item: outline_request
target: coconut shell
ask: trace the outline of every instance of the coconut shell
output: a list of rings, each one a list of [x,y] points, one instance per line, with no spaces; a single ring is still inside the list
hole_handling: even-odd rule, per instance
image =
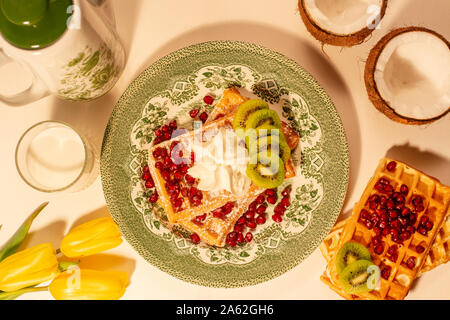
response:
[[[304,0],[299,0],[298,4],[300,15],[308,31],[319,41],[323,44],[327,44],[337,46],[345,47],[349,47],[363,43],[364,41],[374,30],[367,27],[355,33],[347,35],[339,35],[331,33],[328,31],[321,28],[311,17],[305,8],[304,4]],[[383,0],[383,4],[380,11],[380,20],[384,17],[388,4],[388,0]],[[375,23],[375,20],[372,22]]]
[[[410,26],[412,27],[406,27],[393,30],[381,39],[373,49],[372,49],[366,62],[364,76],[367,92],[370,100],[376,108],[390,119],[403,124],[414,125],[421,125],[433,122],[443,117],[450,112],[450,106],[447,111],[440,115],[434,118],[422,120],[405,117],[396,113],[385,100],[384,101],[380,94],[376,84],[374,75],[376,66],[380,55],[387,44],[394,38],[404,33],[417,31],[424,32],[428,32],[440,38],[450,48],[450,43],[442,36],[436,32],[422,27]]]

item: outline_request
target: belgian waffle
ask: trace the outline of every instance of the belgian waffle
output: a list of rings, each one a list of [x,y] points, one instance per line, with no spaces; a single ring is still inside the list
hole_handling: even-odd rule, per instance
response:
[[[449,220],[450,187],[443,185],[437,180],[397,160],[395,169],[388,170],[386,166],[394,160],[384,158],[380,162],[375,174],[369,182],[360,200],[355,206],[351,215],[348,219],[337,224],[321,246],[322,253],[328,262],[326,272],[321,276],[321,280],[340,295],[347,299],[403,299],[407,294],[414,279],[422,272],[429,270],[439,264],[448,261],[448,240]],[[390,234],[382,238],[386,244],[381,255],[374,252],[373,238],[376,234],[373,228],[368,228],[361,215],[363,209],[369,211],[369,197],[378,192],[374,189],[381,178],[387,179],[395,190],[399,190],[400,186],[404,184],[408,187],[408,192],[405,198],[405,205],[412,206],[413,200],[419,196],[423,198],[423,210],[417,213],[416,230],[420,227],[422,217],[428,217],[433,223],[432,228],[424,235],[416,231],[401,244],[394,242]],[[347,294],[339,286],[339,277],[336,267],[336,254],[339,248],[349,241],[358,242],[367,247],[372,257],[372,261],[379,266],[382,273],[384,269],[390,270],[386,279],[381,277],[379,288],[359,295]],[[388,248],[394,245],[398,247],[398,253],[395,259],[388,253]],[[414,265],[408,265],[408,261],[415,261]],[[418,247],[424,248],[419,252]]]
[[[441,227],[433,243],[422,267],[418,272],[417,276],[421,275],[425,272],[429,271],[442,264],[444,264],[449,261],[450,257],[450,216],[449,215]],[[339,241],[342,235],[342,233],[346,224],[350,219],[349,218],[336,223],[319,247],[323,256],[328,264],[339,248]]]
[[[197,190],[197,194],[201,197],[201,204],[194,206],[190,199],[193,197],[186,193],[181,192],[178,198],[183,205],[176,207],[171,199],[164,179],[161,171],[156,167],[159,160],[154,157],[154,151],[159,148],[165,149],[169,154],[172,143],[177,143],[181,146],[180,150],[191,150],[190,146],[194,143],[194,139],[202,138],[202,141],[209,139],[222,128],[233,130],[232,124],[235,113],[229,113],[207,124],[201,128],[184,134],[177,137],[154,146],[149,151],[149,166],[150,172],[154,180],[156,189],[159,196],[159,203],[165,211],[168,217],[170,223],[176,223],[182,220],[190,220],[206,212],[210,212],[224,205],[229,202],[239,201],[239,197],[227,191],[213,194],[203,191]],[[218,104],[223,112],[227,112],[225,106],[229,104],[229,110],[236,111],[234,103],[245,100],[236,89],[229,89]],[[286,179],[295,176],[295,167],[291,158],[285,165]],[[248,193],[245,197],[256,192],[261,192],[261,189],[252,184]],[[286,138],[289,144],[290,139],[295,139],[295,135],[289,134]],[[181,191],[189,187],[182,182],[180,186]],[[188,224],[187,228],[194,228]]]
[[[196,233],[208,244],[223,247],[225,244],[226,237],[232,230],[238,219],[244,214],[251,202],[253,202],[263,189],[259,188],[254,188],[243,198],[233,203],[233,208],[231,212],[223,217],[216,217],[212,211],[192,218],[180,220],[179,224],[189,231]],[[206,123],[211,119],[217,120],[218,119],[234,113],[239,105],[248,99],[241,96],[238,90],[233,87],[224,91],[224,94],[221,100],[215,107]],[[287,125],[283,124],[282,130],[291,149],[295,149],[297,147],[299,140],[297,133]],[[290,176],[295,175],[292,160],[287,164],[290,169],[286,171]]]

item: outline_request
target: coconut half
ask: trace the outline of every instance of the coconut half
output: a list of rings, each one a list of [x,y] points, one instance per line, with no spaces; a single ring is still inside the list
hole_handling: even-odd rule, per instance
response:
[[[299,11],[307,29],[316,39],[323,43],[339,46],[353,46],[362,43],[373,31],[378,26],[386,11],[388,0],[299,0]]]
[[[365,70],[365,80],[368,93],[370,99],[377,109],[393,120],[406,124],[423,124],[432,122],[446,115],[450,110],[450,44],[444,37],[433,31],[422,27],[408,27],[394,30],[388,34],[370,51]]]

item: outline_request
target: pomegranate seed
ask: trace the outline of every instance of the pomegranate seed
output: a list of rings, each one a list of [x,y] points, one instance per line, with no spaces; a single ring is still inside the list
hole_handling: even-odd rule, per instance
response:
[[[390,222],[390,226],[393,228],[398,229],[400,228],[400,222],[398,220],[394,220]]]
[[[162,170],[164,168],[164,164],[161,162],[159,161],[155,163],[155,167],[160,170]]]
[[[281,194],[283,197],[287,197],[289,196],[291,191],[291,188],[292,187],[288,186],[281,192]]]
[[[384,185],[383,190],[383,191],[387,193],[391,193],[394,189],[392,185],[388,184],[390,185]]]
[[[417,246],[416,247],[416,252],[420,254],[424,252],[425,250],[425,248],[423,246],[419,245]]]
[[[169,123],[169,127],[173,129],[177,129],[177,122],[178,121],[174,120]]]
[[[167,125],[163,125],[161,129],[163,133],[167,133],[170,132],[170,127]]]
[[[181,207],[183,204],[183,198],[178,198],[177,200],[176,198],[175,207],[180,208],[181,208]]]
[[[281,215],[279,216],[284,215],[286,209],[285,208],[285,207],[280,204],[276,205],[274,209],[274,213],[279,215]]]
[[[388,179],[384,178],[380,178],[377,183],[383,184],[385,185],[390,184],[390,181]]]
[[[212,105],[214,101],[214,98],[211,96],[208,95],[204,97],[203,100],[205,104]]]
[[[194,178],[188,174],[186,174],[184,178],[185,178],[185,180],[188,184],[192,184],[195,183],[195,178]]]
[[[267,198],[267,202],[271,204],[275,204],[277,201],[277,197],[275,196],[268,196]]]
[[[381,276],[386,280],[388,280],[391,272],[391,267],[389,266],[387,266],[383,268],[381,272]]]
[[[422,227],[419,227],[417,231],[421,234],[425,236],[427,235],[427,231],[426,228]]]
[[[190,237],[191,241],[195,244],[198,244],[200,241],[200,236],[199,238],[198,234],[194,233],[193,234],[192,233]]]
[[[255,212],[257,207],[257,203],[254,201],[249,205],[248,210],[248,211],[252,211]]]
[[[251,220],[254,219],[255,213],[250,211],[247,211],[244,215],[244,216],[247,220]]]
[[[412,256],[411,258],[410,256],[406,262],[407,267],[411,269],[413,269],[415,267],[416,263],[416,258]]]
[[[398,247],[395,245],[393,245],[389,247],[387,251],[387,252],[389,255],[393,255],[397,253]]]
[[[413,205],[416,206],[421,205],[423,204],[423,200],[421,196],[415,196],[412,201]]]
[[[413,225],[416,221],[417,219],[417,215],[414,213],[410,213],[409,218],[410,224]]]
[[[164,141],[170,140],[171,136],[172,135],[168,132],[167,132],[162,135],[164,136],[162,136]]]
[[[259,215],[256,219],[256,223],[261,225],[265,223],[266,221],[266,217],[263,215]]]
[[[402,184],[400,188],[400,193],[405,196],[408,194],[409,190],[409,188],[404,184]]]
[[[373,228],[374,225],[373,222],[369,221],[366,221],[365,224],[366,228],[370,229],[369,230]]]
[[[422,216],[420,219],[420,224],[425,225],[429,220],[428,216]]]
[[[281,205],[282,205],[286,208],[290,206],[290,201],[289,197],[284,197],[281,201]]]
[[[162,172],[161,170],[161,175],[164,180],[167,181],[170,179],[170,175],[169,171],[165,170],[163,170]]]
[[[387,170],[391,172],[393,172],[395,170],[397,163],[394,161],[392,161],[388,163],[386,167]]]
[[[246,223],[246,218],[243,216],[239,218],[237,222],[237,224],[242,225]]]
[[[414,234],[415,230],[415,227],[414,227],[410,225],[406,227],[406,231],[410,233],[411,235]]]
[[[431,222],[427,222],[425,225],[425,227],[427,231],[431,231],[433,228],[433,223]]]
[[[256,202],[259,204],[261,204],[265,202],[265,198],[264,195],[260,195],[256,198]]]
[[[243,226],[239,224],[236,224],[233,229],[235,232],[240,233],[243,231]]]
[[[183,177],[183,173],[179,172],[177,172],[174,174],[174,178],[179,181],[180,179],[181,181]]]
[[[386,205],[387,209],[393,209],[395,207],[395,203],[392,199],[388,199],[390,200],[387,200]]]
[[[395,197],[395,200],[397,204],[404,204],[405,202],[405,197],[402,195],[397,195],[399,196]]]
[[[151,178],[151,174],[148,172],[143,172],[141,176],[142,180],[143,180],[145,181],[150,179]]]
[[[376,194],[371,195],[368,199],[369,202],[374,202],[379,203],[379,199],[380,200],[378,195]]]
[[[190,111],[189,114],[191,118],[196,118],[200,111],[199,109],[194,109]]]
[[[249,243],[250,242],[251,242],[253,238],[253,234],[251,232],[247,232],[247,234],[245,236],[245,241]]]
[[[378,206],[379,205],[375,202],[371,202],[369,203],[369,207],[371,210],[375,210]]]
[[[162,132],[163,131],[159,128],[157,128],[153,130],[154,133],[156,137],[157,137],[161,136]]]
[[[410,209],[407,207],[403,207],[401,211],[401,216],[405,217],[408,216],[409,216],[410,212]]]
[[[237,236],[236,242],[237,241],[239,243],[243,243],[245,240],[243,235],[240,231]]]
[[[274,221],[278,223],[282,222],[282,216],[279,214],[276,214],[272,215],[273,222]]]
[[[385,191],[384,190],[384,185],[379,183],[377,183],[374,188],[378,191],[381,192]]]
[[[257,210],[255,211],[259,214],[263,214],[266,210],[267,207],[266,206],[262,204],[263,205],[258,206]]]
[[[398,216],[398,211],[395,209],[391,209],[393,210],[389,210],[389,217],[393,219],[397,218]]]
[[[220,219],[223,218],[224,214],[222,210],[220,210],[220,208],[218,209],[213,211],[213,216]]]
[[[154,203],[156,203],[157,202],[159,197],[157,192],[155,191],[151,196],[150,195],[149,202]]]
[[[145,187],[149,189],[155,187],[155,185],[153,179],[148,179],[145,183]]]
[[[409,221],[409,219],[405,217],[400,217],[399,216],[398,221],[404,226],[408,225]]]
[[[231,232],[227,235],[227,239],[232,240],[236,240],[238,234],[235,232]]]
[[[416,212],[420,212],[424,211],[424,206],[420,204],[416,206],[415,209]]]
[[[382,243],[382,240],[380,236],[376,236],[372,238],[372,242],[374,245],[378,245],[378,244]]]
[[[206,216],[206,212],[205,214],[201,215],[195,217],[194,220],[195,222],[199,223],[203,222],[206,218],[207,214]]]
[[[390,230],[390,233],[392,237],[396,237],[400,234],[399,233],[398,229],[397,229],[394,228]]]
[[[382,230],[386,228],[387,226],[386,222],[384,221],[380,221],[378,227]]]
[[[266,194],[264,195],[271,196],[275,196],[276,193],[274,189],[266,189],[264,193]]]
[[[369,219],[370,215],[368,211],[366,209],[362,209],[360,213],[361,218],[364,219]]]
[[[411,236],[409,232],[407,231],[403,232],[400,235],[400,239],[404,241],[408,240]]]
[[[380,205],[383,207],[386,205],[387,199],[385,196],[381,196],[380,199]]]
[[[379,244],[374,248],[374,252],[379,255],[381,255],[383,253],[384,249],[384,245],[383,244]]]
[[[251,229],[256,228],[257,225],[254,219],[250,220],[247,220],[246,222],[246,226],[250,228]]]
[[[199,117],[202,122],[205,123],[208,118],[208,114],[205,112],[204,112],[199,116],[201,117]]]
[[[229,246],[231,247],[235,247],[236,245],[236,240],[230,240],[226,239],[228,240],[226,241]]]
[[[390,261],[395,262],[398,260],[398,253],[394,253],[396,254],[391,255],[389,258]]]

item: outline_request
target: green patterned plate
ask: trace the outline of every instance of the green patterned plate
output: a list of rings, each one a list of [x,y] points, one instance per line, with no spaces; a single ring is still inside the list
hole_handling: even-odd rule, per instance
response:
[[[115,107],[105,133],[101,159],[101,177],[108,207],[126,239],[145,259],[162,270],[183,280],[202,285],[216,287],[239,287],[256,284],[276,277],[296,266],[317,247],[332,227],[340,212],[346,193],[348,181],[348,149],[345,134],[339,117],[330,99],[316,81],[302,68],[293,61],[280,54],[256,45],[241,42],[219,41],[194,45],[177,51],[163,58],[144,71],[127,89]],[[265,99],[301,136],[300,145],[293,156],[297,169],[297,176],[284,182],[292,186],[291,203],[281,224],[275,223],[270,218],[273,206],[269,207],[268,223],[255,229],[253,242],[233,247],[218,248],[191,244],[188,231],[170,232],[163,210],[157,205],[151,205],[148,200],[148,193],[140,178],[143,167],[146,163],[147,149],[154,138],[153,129],[170,119],[175,118],[186,126],[191,126],[189,111],[198,108],[211,109],[221,97],[223,90],[230,86],[237,86],[245,96]],[[203,104],[203,97],[209,93],[216,99],[211,107]]]

